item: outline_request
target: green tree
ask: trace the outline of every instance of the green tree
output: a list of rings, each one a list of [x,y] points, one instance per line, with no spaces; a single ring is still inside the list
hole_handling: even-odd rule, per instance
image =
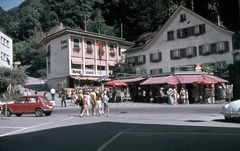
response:
[[[116,64],[114,69],[113,71],[113,75],[116,76],[116,74],[121,73],[131,74],[135,73],[134,67],[133,67],[132,63],[128,62],[129,61],[125,58],[126,59],[121,60]]]
[[[0,93],[3,93],[11,84],[11,92],[9,93],[15,93],[16,89],[18,85],[25,85],[27,77],[25,71],[27,67],[25,66],[23,67],[22,67],[15,69],[8,68],[4,67],[0,67]]]

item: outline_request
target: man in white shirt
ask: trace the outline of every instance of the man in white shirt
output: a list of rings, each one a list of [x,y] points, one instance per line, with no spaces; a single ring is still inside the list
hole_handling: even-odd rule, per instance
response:
[[[52,99],[53,100],[55,100],[55,96],[56,90],[53,88],[51,88],[50,91]]]

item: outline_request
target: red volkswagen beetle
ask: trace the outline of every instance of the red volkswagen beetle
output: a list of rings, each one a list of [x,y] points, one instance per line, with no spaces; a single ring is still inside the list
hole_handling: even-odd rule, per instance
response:
[[[13,114],[14,114],[19,117],[23,114],[34,114],[39,117],[39,116],[43,116],[44,113],[46,116],[50,116],[53,111],[54,108],[51,102],[49,101],[48,101],[47,97],[39,95],[31,95],[29,96],[20,96],[13,102],[15,103],[7,104],[3,104],[2,107],[2,112],[4,115],[9,117],[10,116]]]

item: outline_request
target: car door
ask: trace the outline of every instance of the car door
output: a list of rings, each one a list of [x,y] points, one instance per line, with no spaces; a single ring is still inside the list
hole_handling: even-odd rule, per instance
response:
[[[27,98],[25,97],[21,97],[17,98],[15,102],[12,104],[11,103],[11,107],[12,113],[24,113],[26,109],[27,105],[26,107],[27,103]]]
[[[27,101],[27,105],[26,112],[29,113],[33,113],[35,110],[38,105],[39,107],[38,103],[39,105],[39,101],[37,96],[29,96]]]

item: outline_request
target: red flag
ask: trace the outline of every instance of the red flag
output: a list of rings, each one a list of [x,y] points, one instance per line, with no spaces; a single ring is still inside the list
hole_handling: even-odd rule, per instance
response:
[[[102,55],[103,51],[102,48],[102,44],[99,40],[96,45],[99,46],[99,59],[102,60]]]

